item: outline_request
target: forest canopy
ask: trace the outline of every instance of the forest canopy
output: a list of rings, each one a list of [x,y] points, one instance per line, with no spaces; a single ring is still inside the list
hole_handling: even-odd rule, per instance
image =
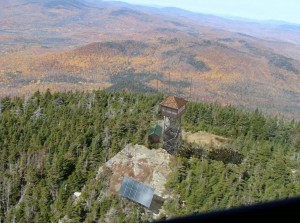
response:
[[[98,91],[90,92],[70,92],[52,93],[48,91],[43,94],[37,92],[30,98],[4,98],[0,100],[0,222],[10,222],[14,220],[18,222],[72,222],[127,222],[150,221],[154,218],[150,212],[138,205],[123,199],[117,195],[107,196],[106,175],[102,176],[101,181],[95,179],[98,168],[122,149],[129,143],[153,146],[147,142],[147,130],[152,122],[163,119],[158,113],[159,103],[165,96],[161,94],[142,94],[138,93]],[[172,164],[172,172],[165,187],[173,196],[165,201],[163,218],[221,209],[299,195],[300,191],[300,123],[296,121],[285,121],[275,117],[265,116],[258,110],[252,112],[246,111],[230,106],[222,106],[217,103],[189,102],[183,118],[183,128],[187,131],[205,131],[230,138],[230,143],[218,150],[184,142]],[[73,194],[77,191],[82,191],[81,199],[75,199]]]

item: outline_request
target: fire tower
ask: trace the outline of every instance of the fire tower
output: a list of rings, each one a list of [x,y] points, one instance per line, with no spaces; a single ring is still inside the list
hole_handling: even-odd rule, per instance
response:
[[[182,139],[181,121],[181,117],[185,110],[185,108],[187,101],[181,98],[173,97],[175,96],[170,96],[160,103],[161,109],[161,113],[164,117],[163,148],[169,153],[175,155],[178,148],[180,147]]]

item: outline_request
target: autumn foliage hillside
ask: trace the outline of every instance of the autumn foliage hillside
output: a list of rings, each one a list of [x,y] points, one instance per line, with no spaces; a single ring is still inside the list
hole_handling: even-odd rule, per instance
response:
[[[112,90],[129,90],[147,92],[159,91],[209,101],[218,101],[224,104],[232,104],[252,109],[259,108],[272,114],[282,114],[288,117],[300,118],[300,56],[299,52],[300,48],[297,44],[297,26],[294,32],[281,30],[281,37],[291,41],[285,42],[277,36],[260,36],[254,30],[252,35],[236,32],[238,26],[262,28],[262,24],[249,24],[185,12],[132,6],[121,3],[101,2],[98,6],[82,1],[59,1],[47,0],[42,3],[26,0],[1,1],[7,10],[0,9],[0,22],[3,27],[0,31],[0,96],[30,94],[38,89],[44,91],[48,88],[61,91],[73,89],[87,90],[108,88]],[[17,10],[23,12],[20,14],[12,13]]]

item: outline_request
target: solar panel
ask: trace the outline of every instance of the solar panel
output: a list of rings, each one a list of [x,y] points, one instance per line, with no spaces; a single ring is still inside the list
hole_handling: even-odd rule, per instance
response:
[[[129,198],[129,199],[134,201],[147,207],[148,209],[150,206],[154,195],[154,191],[155,189],[148,186],[132,179],[128,177],[124,176],[120,191],[120,194],[125,197]]]

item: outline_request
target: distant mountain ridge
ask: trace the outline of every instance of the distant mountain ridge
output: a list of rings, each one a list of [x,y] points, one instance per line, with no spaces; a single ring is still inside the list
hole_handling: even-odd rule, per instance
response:
[[[95,4],[82,0],[71,1],[53,0],[40,1],[28,0],[18,0],[6,1],[0,0],[2,6],[0,10],[0,85],[1,89],[0,96],[29,94],[37,89],[67,90],[72,89],[88,90],[95,89],[128,90],[154,92],[159,91],[176,94],[183,97],[189,97],[191,92],[194,100],[218,101],[227,104],[232,104],[253,109],[258,108],[270,113],[299,118],[300,98],[300,48],[297,44],[300,37],[298,27],[291,24],[270,24],[235,21],[214,16],[194,13],[174,8],[158,8],[132,5],[120,2],[99,2]]]

